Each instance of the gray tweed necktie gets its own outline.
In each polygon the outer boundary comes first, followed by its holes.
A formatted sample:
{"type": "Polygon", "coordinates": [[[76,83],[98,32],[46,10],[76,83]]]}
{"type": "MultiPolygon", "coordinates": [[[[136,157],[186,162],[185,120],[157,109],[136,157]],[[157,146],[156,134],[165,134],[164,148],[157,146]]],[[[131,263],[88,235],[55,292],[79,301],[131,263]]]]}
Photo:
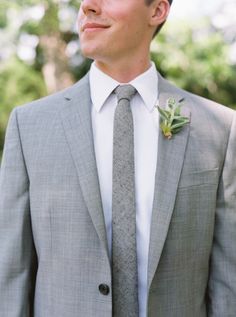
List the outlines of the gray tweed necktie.
{"type": "Polygon", "coordinates": [[[133,119],[130,104],[130,100],[136,94],[136,89],[130,85],[118,86],[115,90],[118,100],[118,104],[115,111],[113,137],[113,174],[112,197],[112,269],[113,317],[138,317],[138,282],[137,265],[136,242],[136,224],[135,201],[134,155],[133,119]]]}

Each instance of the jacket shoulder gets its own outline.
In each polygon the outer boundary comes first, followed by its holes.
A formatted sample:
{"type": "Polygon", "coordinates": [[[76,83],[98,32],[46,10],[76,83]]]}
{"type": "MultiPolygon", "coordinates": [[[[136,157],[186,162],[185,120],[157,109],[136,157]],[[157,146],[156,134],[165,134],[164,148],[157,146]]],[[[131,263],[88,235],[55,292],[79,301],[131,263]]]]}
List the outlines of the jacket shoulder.
{"type": "Polygon", "coordinates": [[[178,96],[179,98],[184,99],[183,105],[190,110],[191,114],[191,120],[199,124],[207,124],[209,123],[215,125],[215,124],[224,129],[231,126],[233,119],[236,115],[236,111],[226,106],[216,102],[192,93],[183,89],[179,88],[165,79],[160,76],[160,86],[161,90],[168,95],[178,96]]]}

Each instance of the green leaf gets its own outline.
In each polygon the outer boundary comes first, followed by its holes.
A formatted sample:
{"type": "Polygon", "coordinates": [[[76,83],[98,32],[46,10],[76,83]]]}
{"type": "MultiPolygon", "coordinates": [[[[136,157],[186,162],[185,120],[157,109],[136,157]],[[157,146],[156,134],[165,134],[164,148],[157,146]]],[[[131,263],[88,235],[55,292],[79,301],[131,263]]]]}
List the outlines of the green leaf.
{"type": "Polygon", "coordinates": [[[164,120],[169,120],[169,112],[168,111],[163,109],[158,106],[159,107],[157,107],[159,112],[161,116],[164,120]]]}
{"type": "Polygon", "coordinates": [[[171,129],[175,129],[181,127],[182,127],[188,123],[188,121],[185,121],[181,122],[171,126],[173,128],[171,129]]]}
{"type": "Polygon", "coordinates": [[[178,116],[180,116],[180,106],[179,106],[177,107],[176,107],[175,111],[175,115],[178,116]]]}
{"type": "Polygon", "coordinates": [[[176,134],[181,131],[183,127],[181,127],[179,128],[173,129],[171,130],[172,134],[176,134]]]}

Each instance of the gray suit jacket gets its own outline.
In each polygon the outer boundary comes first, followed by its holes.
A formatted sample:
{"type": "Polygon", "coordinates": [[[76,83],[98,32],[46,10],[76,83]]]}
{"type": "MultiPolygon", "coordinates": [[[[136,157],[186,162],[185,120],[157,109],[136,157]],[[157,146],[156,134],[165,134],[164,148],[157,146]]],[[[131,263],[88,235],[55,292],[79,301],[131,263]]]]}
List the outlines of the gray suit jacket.
{"type": "MultiPolygon", "coordinates": [[[[105,295],[99,292],[99,284],[106,284],[111,288],[111,270],[109,261],[103,213],[94,150],[90,111],[91,103],[87,76],[72,87],[64,91],[13,110],[8,125],[0,175],[0,317],[112,317],[112,291],[105,295]]],[[[234,111],[176,88],[159,76],[160,105],[164,105],[168,97],[185,98],[183,113],[191,118],[191,123],[170,140],[165,139],[160,132],[158,143],[158,155],[151,230],[148,273],[149,291],[147,317],[236,317],[236,120],[234,111]]]]}

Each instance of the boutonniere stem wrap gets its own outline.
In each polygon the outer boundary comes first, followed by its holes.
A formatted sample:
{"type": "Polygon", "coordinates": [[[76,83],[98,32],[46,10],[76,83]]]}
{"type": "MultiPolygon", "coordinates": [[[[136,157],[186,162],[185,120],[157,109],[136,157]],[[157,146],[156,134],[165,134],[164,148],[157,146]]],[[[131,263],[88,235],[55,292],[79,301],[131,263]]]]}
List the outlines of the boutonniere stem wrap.
{"type": "Polygon", "coordinates": [[[169,98],[167,101],[165,110],[163,109],[158,106],[156,106],[159,112],[160,116],[160,127],[164,135],[167,139],[171,139],[172,135],[178,133],[185,125],[189,123],[189,118],[181,115],[181,105],[184,100],[184,99],[179,100],[178,102],[173,98],[169,98]]]}

